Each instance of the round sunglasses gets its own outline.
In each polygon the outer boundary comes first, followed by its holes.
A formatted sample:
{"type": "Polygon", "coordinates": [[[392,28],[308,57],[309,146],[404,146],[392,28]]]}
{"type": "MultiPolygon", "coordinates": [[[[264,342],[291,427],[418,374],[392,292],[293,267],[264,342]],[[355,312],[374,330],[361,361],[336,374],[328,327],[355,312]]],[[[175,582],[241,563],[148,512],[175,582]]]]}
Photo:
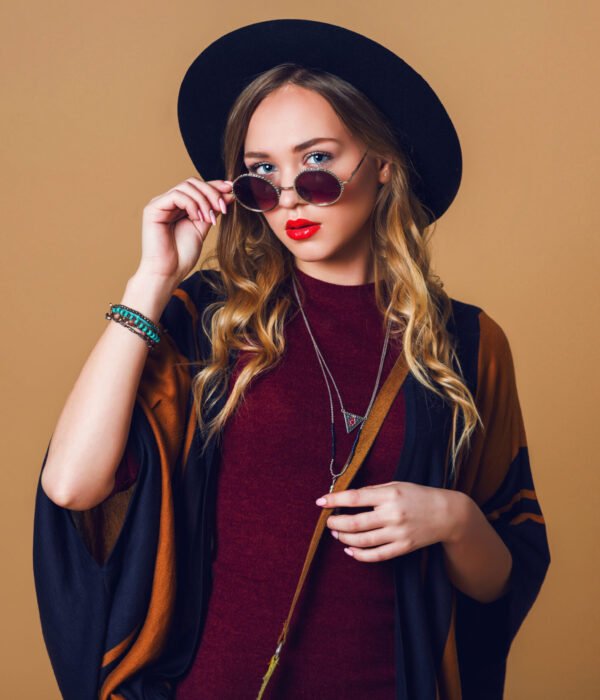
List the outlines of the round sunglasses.
{"type": "Polygon", "coordinates": [[[368,149],[363,155],[360,161],[347,180],[342,180],[330,170],[323,168],[305,168],[296,175],[293,185],[288,187],[279,187],[274,184],[265,176],[254,173],[245,173],[240,175],[233,181],[232,190],[236,201],[249,210],[259,212],[269,211],[279,204],[280,195],[283,190],[294,189],[300,198],[309,203],[318,206],[328,206],[338,201],[343,193],[344,185],[350,182],[367,155],[368,149]]]}

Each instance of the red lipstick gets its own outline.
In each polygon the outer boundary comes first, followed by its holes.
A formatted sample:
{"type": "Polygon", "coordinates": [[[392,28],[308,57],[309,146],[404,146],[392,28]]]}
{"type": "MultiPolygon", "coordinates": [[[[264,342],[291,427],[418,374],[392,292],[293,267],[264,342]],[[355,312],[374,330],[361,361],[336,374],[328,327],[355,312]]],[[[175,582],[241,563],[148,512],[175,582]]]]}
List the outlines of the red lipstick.
{"type": "Polygon", "coordinates": [[[287,235],[295,240],[300,240],[308,238],[315,234],[320,229],[320,223],[311,221],[306,219],[299,218],[294,220],[290,219],[286,222],[286,231],[287,235]]]}

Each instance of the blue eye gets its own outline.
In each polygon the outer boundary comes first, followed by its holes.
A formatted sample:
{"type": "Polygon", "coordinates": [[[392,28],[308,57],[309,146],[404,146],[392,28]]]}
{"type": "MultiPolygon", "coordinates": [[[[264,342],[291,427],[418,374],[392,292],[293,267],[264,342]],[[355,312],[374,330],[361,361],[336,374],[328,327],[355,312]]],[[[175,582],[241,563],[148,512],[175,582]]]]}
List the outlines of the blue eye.
{"type": "MultiPolygon", "coordinates": [[[[273,170],[267,170],[262,172],[258,172],[258,168],[264,167],[269,168],[273,168],[272,164],[266,161],[262,161],[249,166],[248,170],[253,173],[264,175],[272,174],[273,170]]],[[[306,159],[310,158],[314,156],[325,156],[326,159],[329,160],[333,157],[331,153],[320,151],[315,151],[307,154],[306,159]]],[[[320,166],[327,161],[322,160],[317,160],[314,165],[320,166]]]]}
{"type": "Polygon", "coordinates": [[[249,172],[255,173],[263,175],[268,174],[270,174],[270,172],[264,173],[257,173],[258,168],[265,166],[269,166],[270,164],[265,162],[259,163],[261,162],[254,164],[253,164],[248,168],[249,172]]]}
{"type": "MultiPolygon", "coordinates": [[[[331,153],[319,151],[316,151],[309,154],[308,154],[307,158],[309,158],[313,156],[325,156],[326,159],[329,160],[333,157],[331,153]]],[[[320,165],[326,161],[320,160],[315,164],[320,165]]]]}

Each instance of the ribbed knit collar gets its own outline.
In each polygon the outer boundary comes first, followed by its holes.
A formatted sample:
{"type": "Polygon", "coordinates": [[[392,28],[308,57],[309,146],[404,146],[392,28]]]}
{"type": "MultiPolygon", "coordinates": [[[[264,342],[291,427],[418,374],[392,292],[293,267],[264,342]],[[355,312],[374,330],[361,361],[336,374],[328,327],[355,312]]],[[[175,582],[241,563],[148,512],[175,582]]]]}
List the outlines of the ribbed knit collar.
{"type": "Polygon", "coordinates": [[[343,304],[346,308],[358,305],[363,305],[371,306],[374,302],[375,282],[353,285],[338,284],[316,278],[309,275],[298,268],[295,268],[295,272],[301,287],[305,292],[308,302],[326,302],[334,305],[343,304]]]}

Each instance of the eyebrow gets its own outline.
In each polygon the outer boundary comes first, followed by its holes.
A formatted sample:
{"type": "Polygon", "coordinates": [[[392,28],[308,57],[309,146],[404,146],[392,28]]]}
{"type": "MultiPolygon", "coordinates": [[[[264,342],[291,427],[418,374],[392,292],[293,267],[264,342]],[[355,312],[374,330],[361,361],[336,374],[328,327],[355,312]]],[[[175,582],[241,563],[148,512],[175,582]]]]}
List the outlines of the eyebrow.
{"type": "MultiPolygon", "coordinates": [[[[308,140],[297,145],[293,147],[292,151],[295,153],[306,149],[319,142],[326,141],[333,141],[338,143],[342,142],[338,139],[330,137],[317,137],[308,140]]],[[[249,151],[244,154],[244,158],[249,158],[253,157],[260,158],[264,158],[269,157],[269,153],[254,151],[249,151]]]]}

